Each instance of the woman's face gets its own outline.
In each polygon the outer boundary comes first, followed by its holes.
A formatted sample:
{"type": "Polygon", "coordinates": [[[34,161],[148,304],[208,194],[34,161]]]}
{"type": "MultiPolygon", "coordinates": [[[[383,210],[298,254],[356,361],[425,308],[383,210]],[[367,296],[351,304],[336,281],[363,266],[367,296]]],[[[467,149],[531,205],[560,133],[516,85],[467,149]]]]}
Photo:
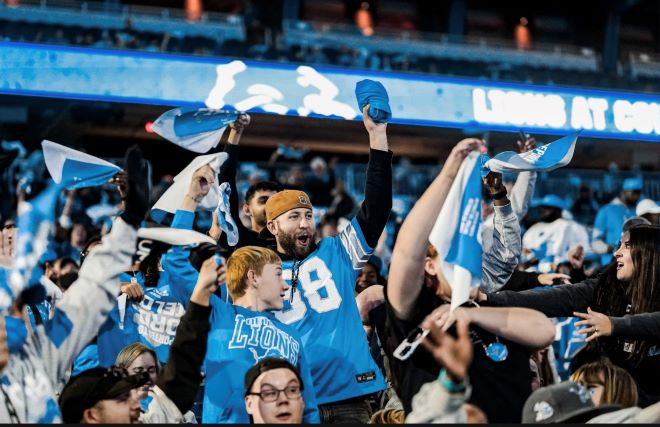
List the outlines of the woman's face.
{"type": "Polygon", "coordinates": [[[153,357],[149,352],[145,352],[136,358],[127,368],[129,375],[139,374],[143,372],[147,372],[151,380],[138,390],[139,399],[143,399],[147,397],[148,393],[155,384],[158,372],[157,364],[153,357]]]}
{"type": "Polygon", "coordinates": [[[631,256],[630,244],[629,240],[631,235],[627,232],[622,235],[621,245],[614,255],[617,265],[617,272],[616,270],[617,279],[623,282],[630,282],[634,272],[634,267],[631,256]]]}

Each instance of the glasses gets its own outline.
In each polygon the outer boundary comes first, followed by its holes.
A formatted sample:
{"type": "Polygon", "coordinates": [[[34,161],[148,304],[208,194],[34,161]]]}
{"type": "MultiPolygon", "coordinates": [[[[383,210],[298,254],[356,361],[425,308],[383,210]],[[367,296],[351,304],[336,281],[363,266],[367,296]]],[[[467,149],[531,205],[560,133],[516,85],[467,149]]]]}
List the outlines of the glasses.
{"type": "Polygon", "coordinates": [[[268,403],[277,401],[279,397],[281,392],[284,392],[285,396],[289,399],[293,400],[301,398],[301,387],[296,385],[297,386],[289,386],[283,389],[275,389],[275,388],[263,390],[259,393],[251,392],[247,395],[258,395],[264,402],[268,403]]]}

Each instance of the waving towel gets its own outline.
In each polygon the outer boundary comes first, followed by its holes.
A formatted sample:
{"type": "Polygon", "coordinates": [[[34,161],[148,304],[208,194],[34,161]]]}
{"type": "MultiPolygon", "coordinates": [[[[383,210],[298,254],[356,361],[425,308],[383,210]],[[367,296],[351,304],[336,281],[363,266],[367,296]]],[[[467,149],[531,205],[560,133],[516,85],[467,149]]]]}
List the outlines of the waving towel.
{"type": "Polygon", "coordinates": [[[61,184],[68,189],[75,189],[87,187],[99,186],[104,184],[122,169],[105,160],[96,157],[44,139],[42,146],[46,166],[55,183],[61,184]]]}
{"type": "Polygon", "coordinates": [[[159,135],[178,146],[197,153],[205,153],[218,144],[227,126],[238,118],[240,112],[202,108],[198,109],[192,108],[177,108],[168,111],[159,116],[153,124],[152,129],[159,135]]]}
{"type": "MultiPolygon", "coordinates": [[[[227,158],[227,154],[223,152],[205,155],[197,157],[176,176],[174,178],[174,182],[153,206],[151,212],[151,216],[156,222],[161,223],[165,217],[167,212],[174,214],[181,204],[190,184],[194,172],[201,167],[208,164],[214,171],[217,176],[221,166],[227,158]]],[[[209,192],[198,205],[198,209],[209,210],[215,210],[220,200],[220,187],[216,181],[212,186],[209,192]]]]}
{"type": "Polygon", "coordinates": [[[369,116],[377,123],[386,123],[390,120],[392,115],[389,103],[389,98],[385,87],[379,82],[367,79],[357,82],[356,86],[355,93],[360,111],[368,104],[370,105],[369,112],[369,116]]]}
{"type": "Polygon", "coordinates": [[[550,143],[538,147],[531,151],[523,153],[517,153],[512,151],[508,151],[498,154],[494,157],[482,156],[482,176],[486,176],[489,171],[500,172],[545,171],[550,171],[568,164],[572,159],[579,132],[574,134],[566,136],[550,143]]]}
{"type": "Polygon", "coordinates": [[[232,191],[229,182],[225,182],[220,185],[220,192],[221,196],[216,210],[219,226],[226,234],[228,244],[233,247],[238,243],[238,228],[231,215],[229,197],[232,191]]]}
{"type": "Polygon", "coordinates": [[[482,249],[480,240],[481,216],[481,190],[482,186],[478,160],[480,155],[476,152],[472,152],[463,162],[446,198],[429,237],[429,242],[434,245],[442,262],[441,269],[452,289],[451,310],[468,301],[470,289],[479,286],[482,276],[482,249]]]}

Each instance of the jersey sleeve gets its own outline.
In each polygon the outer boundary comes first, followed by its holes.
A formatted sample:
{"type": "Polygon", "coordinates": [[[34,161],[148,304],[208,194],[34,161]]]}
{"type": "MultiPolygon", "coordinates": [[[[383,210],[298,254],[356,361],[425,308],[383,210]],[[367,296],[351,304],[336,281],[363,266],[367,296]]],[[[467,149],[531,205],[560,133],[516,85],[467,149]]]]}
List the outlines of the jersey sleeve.
{"type": "MultiPolygon", "coordinates": [[[[170,288],[174,296],[186,307],[194,289],[199,273],[192,265],[189,260],[190,248],[183,246],[175,246],[165,253],[161,259],[163,270],[167,272],[170,283],[170,288]]],[[[177,210],[171,226],[172,228],[185,229],[192,229],[194,218],[194,213],[189,211],[177,210]]]]}
{"type": "Polygon", "coordinates": [[[355,217],[352,220],[338,236],[341,243],[341,247],[349,259],[354,270],[360,270],[365,264],[370,257],[374,250],[374,248],[370,247],[367,243],[359,223],[355,217]]]}

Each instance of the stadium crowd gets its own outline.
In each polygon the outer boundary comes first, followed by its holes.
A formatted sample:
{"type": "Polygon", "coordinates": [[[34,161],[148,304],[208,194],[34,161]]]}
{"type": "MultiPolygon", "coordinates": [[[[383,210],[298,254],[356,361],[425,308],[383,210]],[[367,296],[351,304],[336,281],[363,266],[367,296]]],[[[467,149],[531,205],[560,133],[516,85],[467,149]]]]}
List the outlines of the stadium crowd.
{"type": "MultiPolygon", "coordinates": [[[[239,182],[241,138],[253,119],[245,113],[232,123],[225,145],[195,159],[177,178],[152,185],[151,165],[136,145],[128,149],[120,171],[91,185],[68,189],[52,184],[48,155],[39,150],[27,155],[19,145],[4,145],[0,157],[2,175],[0,277],[4,312],[0,319],[0,421],[15,423],[450,423],[660,422],[660,206],[642,194],[643,182],[637,177],[626,179],[617,197],[597,208],[586,188],[570,209],[558,194],[533,199],[538,172],[522,171],[510,182],[494,171],[482,178],[478,239],[483,249],[480,286],[471,288],[466,302],[452,308],[458,275],[446,276],[447,252],[429,243],[464,162],[487,149],[481,139],[467,137],[456,144],[437,175],[409,211],[391,216],[394,183],[386,120],[377,120],[365,104],[362,115],[370,152],[362,201],[357,203],[334,174],[335,160],[313,159],[308,176],[298,167],[282,178],[272,169],[239,182]],[[532,205],[539,213],[533,222],[521,223],[532,205]],[[45,206],[54,206],[52,231],[48,225],[45,206]]],[[[519,153],[530,153],[538,147],[533,136],[517,142],[519,153]]],[[[271,165],[284,153],[283,149],[274,152],[271,165]]]]}

